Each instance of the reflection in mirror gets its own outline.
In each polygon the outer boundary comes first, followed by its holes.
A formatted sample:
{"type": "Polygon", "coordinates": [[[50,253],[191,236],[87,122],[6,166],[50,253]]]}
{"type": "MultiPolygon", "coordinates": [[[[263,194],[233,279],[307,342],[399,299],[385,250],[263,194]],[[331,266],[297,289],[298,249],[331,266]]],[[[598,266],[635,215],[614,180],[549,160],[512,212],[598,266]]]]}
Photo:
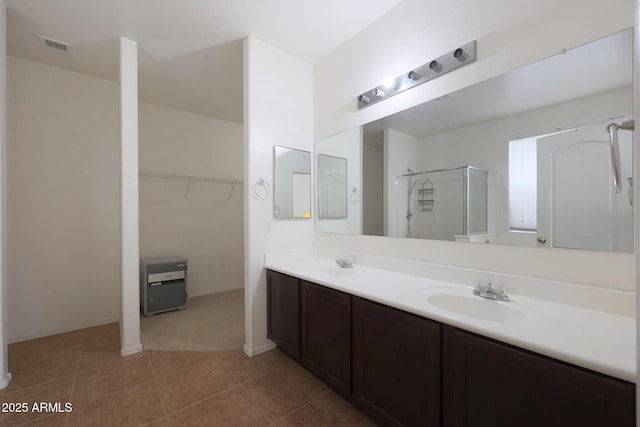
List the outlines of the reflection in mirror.
{"type": "Polygon", "coordinates": [[[362,126],[362,217],[364,234],[546,247],[559,247],[632,252],[632,209],[629,196],[632,182],[632,128],[622,125],[632,117],[632,77],[633,37],[629,29],[521,68],[368,124],[362,126]],[[469,181],[469,209],[448,207],[438,212],[439,198],[465,199],[456,195],[464,190],[446,190],[440,182],[449,179],[433,174],[411,174],[417,172],[456,168],[468,165],[486,173],[485,193],[469,181]],[[618,193],[614,187],[612,161],[620,157],[620,183],[626,186],[618,193]],[[615,122],[620,152],[612,156],[611,139],[607,127],[615,122]],[[486,210],[470,207],[486,199],[486,210]],[[422,215],[422,209],[432,203],[433,207],[422,215]],[[455,217],[456,224],[456,231],[449,225],[455,217]],[[486,227],[476,226],[486,221],[486,227]]]}
{"type": "Polygon", "coordinates": [[[323,154],[318,154],[317,158],[318,164],[317,170],[318,182],[318,218],[347,218],[347,159],[323,154]]]}
{"type": "Polygon", "coordinates": [[[274,146],[274,218],[311,218],[311,161],[309,152],[277,146],[274,146]]]}
{"type": "MultiPolygon", "coordinates": [[[[327,157],[339,158],[335,166],[341,165],[340,170],[346,173],[346,187],[340,187],[340,201],[339,208],[346,208],[346,213],[342,215],[344,211],[335,213],[341,217],[316,216],[316,232],[329,232],[359,234],[363,233],[362,213],[363,199],[360,195],[360,189],[367,189],[363,187],[361,170],[362,160],[362,135],[361,128],[355,128],[316,142],[315,147],[318,163],[318,169],[324,168],[319,164],[322,158],[331,162],[327,157]]],[[[318,191],[318,202],[320,209],[322,209],[322,193],[318,191]]],[[[318,179],[318,190],[320,189],[320,183],[318,179]]]]}
{"type": "Polygon", "coordinates": [[[395,229],[390,229],[388,235],[394,237],[422,238],[444,240],[468,240],[470,235],[487,234],[487,172],[471,166],[465,166],[438,170],[415,172],[409,169],[407,174],[396,177],[395,229]]]}

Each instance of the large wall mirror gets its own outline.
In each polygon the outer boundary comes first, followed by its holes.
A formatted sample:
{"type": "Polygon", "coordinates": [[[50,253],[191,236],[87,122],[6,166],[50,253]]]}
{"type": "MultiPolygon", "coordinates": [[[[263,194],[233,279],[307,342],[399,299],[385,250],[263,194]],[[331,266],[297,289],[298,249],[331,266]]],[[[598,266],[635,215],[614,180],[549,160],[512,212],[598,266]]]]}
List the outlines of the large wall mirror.
{"type": "Polygon", "coordinates": [[[362,199],[357,211],[348,214],[362,223],[361,234],[414,238],[627,252],[633,252],[632,213],[632,94],[633,31],[629,29],[595,41],[365,125],[357,132],[351,131],[316,142],[316,151],[329,155],[336,139],[356,147],[361,156],[349,159],[349,174],[358,173],[362,184],[362,199]]]}
{"type": "Polygon", "coordinates": [[[306,151],[277,146],[274,146],[274,218],[311,218],[311,159],[310,152],[306,151]]]}

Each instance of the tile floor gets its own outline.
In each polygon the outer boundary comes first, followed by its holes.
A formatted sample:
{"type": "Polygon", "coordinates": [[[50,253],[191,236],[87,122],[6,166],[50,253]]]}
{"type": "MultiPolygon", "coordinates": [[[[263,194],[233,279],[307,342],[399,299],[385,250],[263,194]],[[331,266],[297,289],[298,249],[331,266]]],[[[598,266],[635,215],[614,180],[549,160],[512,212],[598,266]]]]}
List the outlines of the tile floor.
{"type": "Polygon", "coordinates": [[[9,345],[9,369],[13,377],[10,387],[0,391],[0,426],[154,426],[297,426],[302,425],[325,426],[373,426],[372,422],[310,374],[277,349],[251,358],[238,351],[204,352],[189,351],[171,352],[144,352],[125,357],[119,356],[119,326],[115,323],[9,345]],[[53,403],[47,411],[33,411],[33,403],[53,403]],[[13,412],[17,403],[27,403],[28,412],[13,412]],[[65,403],[70,403],[72,410],[64,413],[65,403]]]}

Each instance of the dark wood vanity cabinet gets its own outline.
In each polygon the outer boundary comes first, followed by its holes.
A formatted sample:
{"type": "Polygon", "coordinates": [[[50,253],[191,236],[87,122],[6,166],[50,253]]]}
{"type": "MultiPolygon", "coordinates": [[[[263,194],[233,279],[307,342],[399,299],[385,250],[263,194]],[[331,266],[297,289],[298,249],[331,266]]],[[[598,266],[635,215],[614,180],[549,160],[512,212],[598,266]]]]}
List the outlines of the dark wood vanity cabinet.
{"type": "Polygon", "coordinates": [[[351,295],[301,280],[301,357],[303,365],[333,388],[345,395],[349,396],[351,387],[351,295]]]}
{"type": "Polygon", "coordinates": [[[440,405],[441,407],[440,323],[357,297],[353,297],[353,314],[352,318],[353,338],[353,388],[352,399],[362,410],[383,426],[441,426],[440,405]]]}
{"type": "Polygon", "coordinates": [[[281,350],[298,360],[304,366],[336,390],[348,396],[350,392],[351,382],[351,295],[305,281],[278,272],[267,270],[267,336],[278,345],[281,350]]]}
{"type": "Polygon", "coordinates": [[[269,270],[267,272],[267,334],[268,338],[275,342],[281,350],[292,357],[298,359],[300,356],[300,279],[280,273],[269,270]]]}
{"type": "Polygon", "coordinates": [[[487,427],[537,426],[554,427],[618,427],[635,425],[635,385],[577,367],[455,328],[444,326],[445,353],[443,368],[444,374],[445,426],[487,427]]]}
{"type": "Polygon", "coordinates": [[[630,427],[635,425],[635,385],[387,306],[273,271],[268,271],[268,335],[278,346],[382,426],[517,427],[630,427]]]}

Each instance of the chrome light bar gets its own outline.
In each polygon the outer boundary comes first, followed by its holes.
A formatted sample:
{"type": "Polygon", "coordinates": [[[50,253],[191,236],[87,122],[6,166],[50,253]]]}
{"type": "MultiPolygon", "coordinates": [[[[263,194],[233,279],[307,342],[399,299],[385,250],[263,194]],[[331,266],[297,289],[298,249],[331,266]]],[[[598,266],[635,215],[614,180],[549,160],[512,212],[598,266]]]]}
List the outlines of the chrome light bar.
{"type": "Polygon", "coordinates": [[[358,110],[362,109],[388,98],[394,95],[443,75],[470,63],[476,61],[476,40],[465,45],[435,59],[430,62],[412,70],[385,83],[359,95],[357,98],[357,104],[358,110]]]}

